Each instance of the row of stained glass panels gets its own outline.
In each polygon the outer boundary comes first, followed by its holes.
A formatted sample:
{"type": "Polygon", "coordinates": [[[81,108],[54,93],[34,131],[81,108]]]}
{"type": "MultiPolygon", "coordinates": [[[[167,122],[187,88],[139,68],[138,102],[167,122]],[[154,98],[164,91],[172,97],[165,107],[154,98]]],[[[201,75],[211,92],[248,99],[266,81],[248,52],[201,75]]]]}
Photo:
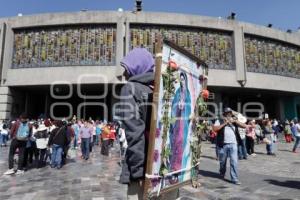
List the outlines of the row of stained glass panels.
{"type": "MultiPolygon", "coordinates": [[[[14,41],[13,68],[62,66],[87,65],[111,66],[116,64],[116,26],[112,25],[89,25],[83,26],[57,27],[30,29],[15,30],[14,41]]],[[[147,25],[134,25],[130,27],[130,48],[143,46],[153,53],[156,40],[162,37],[170,40],[183,47],[206,62],[210,68],[219,69],[235,69],[234,62],[232,33],[205,29],[147,25]]],[[[276,41],[259,38],[255,36],[247,35],[245,37],[246,61],[247,71],[280,75],[300,78],[300,47],[295,46],[276,41]]]]}
{"type": "Polygon", "coordinates": [[[66,66],[83,65],[99,65],[108,66],[115,65],[116,59],[116,26],[112,25],[89,25],[87,26],[82,26],[58,27],[15,30],[14,33],[14,48],[12,68],[37,67],[66,66]]]}
{"type": "Polygon", "coordinates": [[[300,78],[300,47],[285,43],[277,41],[264,38],[254,37],[246,34],[245,41],[246,61],[247,71],[252,72],[264,73],[292,77],[296,78],[300,78]]]}

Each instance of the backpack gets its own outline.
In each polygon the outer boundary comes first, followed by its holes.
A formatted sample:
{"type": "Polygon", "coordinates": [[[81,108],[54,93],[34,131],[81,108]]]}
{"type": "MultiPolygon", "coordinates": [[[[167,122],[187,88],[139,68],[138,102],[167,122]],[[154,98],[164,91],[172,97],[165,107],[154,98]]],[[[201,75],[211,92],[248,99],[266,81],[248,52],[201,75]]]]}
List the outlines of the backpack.
{"type": "Polygon", "coordinates": [[[28,140],[29,136],[29,127],[27,122],[26,124],[20,123],[16,136],[17,140],[25,141],[28,140]]]}

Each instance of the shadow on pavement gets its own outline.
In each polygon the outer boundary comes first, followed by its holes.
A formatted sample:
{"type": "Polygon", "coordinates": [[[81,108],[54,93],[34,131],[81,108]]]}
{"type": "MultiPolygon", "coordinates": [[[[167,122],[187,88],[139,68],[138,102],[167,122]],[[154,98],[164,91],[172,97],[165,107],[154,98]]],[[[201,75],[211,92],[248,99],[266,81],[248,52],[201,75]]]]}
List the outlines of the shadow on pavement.
{"type": "Polygon", "coordinates": [[[283,182],[275,180],[268,179],[264,181],[271,183],[269,184],[271,184],[283,187],[286,187],[296,189],[300,189],[300,181],[283,181],[283,182]]]}
{"type": "Polygon", "coordinates": [[[288,152],[292,152],[292,150],[280,149],[277,151],[288,152]]]}
{"type": "MultiPolygon", "coordinates": [[[[209,177],[219,179],[225,182],[230,183],[231,183],[231,181],[225,178],[223,178],[219,173],[203,170],[199,170],[198,174],[204,177],[209,177]]],[[[220,188],[228,188],[226,187],[222,187],[220,188]]],[[[221,189],[219,188],[221,187],[216,187],[218,188],[221,189]]]]}
{"type": "Polygon", "coordinates": [[[205,158],[213,160],[217,160],[216,157],[210,156],[201,155],[201,158],[205,158]]]}
{"type": "Polygon", "coordinates": [[[209,171],[203,170],[199,170],[198,174],[202,175],[202,176],[215,178],[222,179],[222,178],[219,173],[209,171]]]}

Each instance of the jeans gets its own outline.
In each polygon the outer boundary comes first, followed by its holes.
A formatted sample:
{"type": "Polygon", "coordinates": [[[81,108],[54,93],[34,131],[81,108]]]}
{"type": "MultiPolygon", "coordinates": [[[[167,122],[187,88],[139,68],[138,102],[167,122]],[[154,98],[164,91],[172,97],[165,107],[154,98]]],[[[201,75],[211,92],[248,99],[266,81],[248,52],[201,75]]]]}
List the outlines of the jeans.
{"type": "Polygon", "coordinates": [[[267,155],[268,154],[272,154],[273,152],[273,142],[270,144],[266,144],[267,155]]]}
{"type": "Polygon", "coordinates": [[[246,138],[245,138],[243,139],[242,140],[241,146],[240,144],[238,147],[238,155],[239,159],[244,159],[242,158],[247,159],[247,155],[246,142],[246,138]]]}
{"type": "Polygon", "coordinates": [[[78,136],[75,135],[74,140],[73,146],[75,149],[78,145],[78,136]]]}
{"type": "Polygon", "coordinates": [[[11,142],[10,148],[9,151],[9,169],[13,169],[14,161],[14,155],[16,151],[16,149],[19,149],[18,156],[18,170],[22,170],[23,168],[24,158],[24,154],[26,146],[27,141],[22,141],[15,139],[14,138],[11,142]]]}
{"type": "Polygon", "coordinates": [[[228,156],[230,159],[230,171],[231,181],[233,182],[237,182],[238,180],[238,155],[237,144],[229,143],[231,144],[224,144],[223,148],[219,147],[219,155],[220,169],[220,173],[223,177],[224,176],[226,172],[226,166],[228,156]]]}
{"type": "Polygon", "coordinates": [[[0,145],[6,145],[8,139],[8,135],[4,134],[0,134],[0,145]]]}
{"type": "Polygon", "coordinates": [[[96,137],[94,141],[95,143],[93,144],[99,145],[99,136],[101,135],[96,135],[96,137]]]}
{"type": "Polygon", "coordinates": [[[54,167],[59,167],[59,168],[61,167],[62,155],[63,150],[62,146],[55,144],[53,144],[52,149],[51,162],[51,166],[54,167]]]}
{"type": "Polygon", "coordinates": [[[300,136],[296,136],[295,138],[296,140],[293,148],[293,152],[294,150],[295,152],[298,147],[300,143],[300,136]]]}
{"type": "Polygon", "coordinates": [[[90,148],[90,138],[82,138],[81,141],[81,147],[82,155],[84,159],[88,159],[89,158],[90,148]]]}
{"type": "Polygon", "coordinates": [[[270,144],[266,144],[266,148],[267,152],[268,155],[276,153],[275,152],[275,147],[276,149],[275,143],[275,139],[276,139],[274,134],[268,134],[270,135],[266,135],[266,138],[271,142],[270,144]]]}

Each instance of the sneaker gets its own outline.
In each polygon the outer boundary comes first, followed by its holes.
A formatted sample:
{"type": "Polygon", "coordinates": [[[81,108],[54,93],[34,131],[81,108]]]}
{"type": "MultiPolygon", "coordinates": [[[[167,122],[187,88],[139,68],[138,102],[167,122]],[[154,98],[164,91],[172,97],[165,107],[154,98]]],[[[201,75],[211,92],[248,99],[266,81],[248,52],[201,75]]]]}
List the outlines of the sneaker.
{"type": "Polygon", "coordinates": [[[231,182],[236,185],[241,185],[241,182],[239,181],[233,181],[235,182],[231,182]]]}
{"type": "Polygon", "coordinates": [[[15,173],[15,170],[14,169],[10,169],[8,170],[3,174],[6,175],[11,175],[15,173]]]}
{"type": "Polygon", "coordinates": [[[258,154],[252,153],[251,156],[256,156],[258,154]]]}
{"type": "Polygon", "coordinates": [[[17,170],[16,175],[20,175],[24,174],[24,170],[17,170]]]}

